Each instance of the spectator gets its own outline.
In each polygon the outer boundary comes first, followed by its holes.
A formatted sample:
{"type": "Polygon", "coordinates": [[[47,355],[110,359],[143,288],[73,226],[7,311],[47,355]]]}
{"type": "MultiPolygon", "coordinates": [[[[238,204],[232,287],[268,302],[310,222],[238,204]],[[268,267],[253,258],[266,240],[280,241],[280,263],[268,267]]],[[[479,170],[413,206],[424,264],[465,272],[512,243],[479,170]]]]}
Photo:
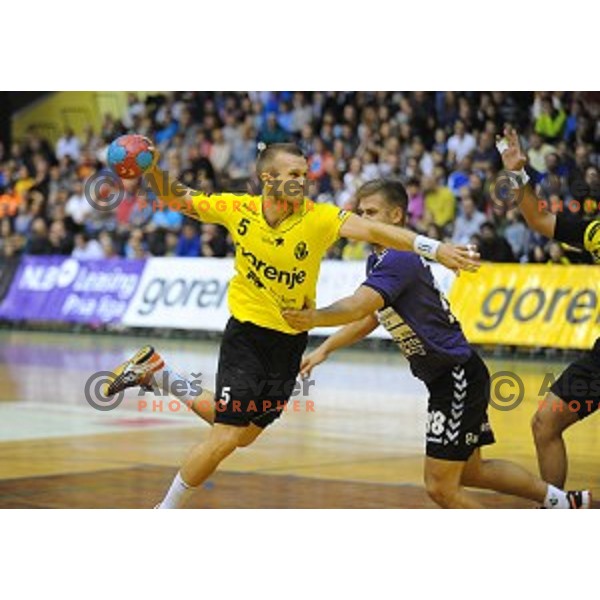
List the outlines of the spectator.
{"type": "Polygon", "coordinates": [[[456,205],[456,200],[452,192],[446,187],[440,186],[434,177],[429,177],[424,179],[425,199],[425,207],[430,219],[437,225],[442,228],[451,223],[455,217],[456,205]]]}
{"type": "Polygon", "coordinates": [[[428,176],[434,175],[433,174],[435,164],[430,153],[427,152],[423,143],[420,138],[416,138],[412,144],[410,157],[416,160],[420,171],[423,175],[428,176]]]}
{"type": "Polygon", "coordinates": [[[58,140],[56,148],[56,157],[60,160],[68,157],[73,161],[77,161],[80,156],[80,143],[71,128],[67,128],[64,135],[58,140]]]}
{"type": "Polygon", "coordinates": [[[535,132],[547,140],[551,142],[557,141],[563,131],[566,121],[566,115],[562,107],[557,108],[549,98],[542,99],[541,115],[536,119],[535,126],[535,132]]]}
{"type": "Polygon", "coordinates": [[[231,255],[231,250],[227,242],[226,234],[221,226],[211,223],[202,223],[202,234],[201,239],[202,243],[201,250],[201,255],[207,257],[223,257],[231,255]]]}
{"type": "Polygon", "coordinates": [[[350,167],[348,172],[344,176],[343,180],[345,189],[352,197],[358,189],[364,182],[362,171],[362,164],[359,158],[353,158],[350,162],[350,167]]]}
{"type": "Polygon", "coordinates": [[[481,227],[486,221],[485,215],[477,210],[475,203],[470,194],[466,191],[461,200],[461,213],[455,221],[452,241],[457,244],[467,244],[472,236],[478,233],[481,227]]]}
{"type": "Polygon", "coordinates": [[[90,203],[83,193],[83,184],[79,181],[75,181],[72,185],[73,193],[68,200],[65,208],[66,212],[73,220],[77,225],[83,225],[91,214],[93,209],[90,203]]]}
{"type": "Polygon", "coordinates": [[[560,163],[560,156],[553,152],[546,155],[545,160],[545,172],[539,181],[540,189],[540,196],[544,198],[548,198],[553,195],[558,195],[567,198],[569,193],[566,180],[563,176],[564,170],[560,163]]]}
{"type": "Polygon", "coordinates": [[[545,143],[540,135],[536,133],[532,133],[530,137],[530,147],[527,153],[530,165],[537,171],[542,174],[546,172],[546,157],[550,154],[556,152],[555,148],[549,144],[545,143]]]}
{"type": "Polygon", "coordinates": [[[485,172],[489,169],[496,170],[501,161],[499,154],[495,147],[495,141],[493,135],[487,131],[483,131],[480,135],[477,147],[473,153],[473,170],[480,172],[485,172]]]}
{"type": "Polygon", "coordinates": [[[457,120],[454,126],[454,134],[448,140],[448,145],[449,160],[450,164],[458,163],[476,149],[476,141],[474,136],[466,131],[465,123],[461,120],[457,120]]]}
{"type": "Polygon", "coordinates": [[[280,126],[277,119],[277,115],[274,113],[269,113],[265,124],[259,133],[259,140],[267,144],[280,143],[288,140],[288,135],[280,126]]]}
{"type": "Polygon", "coordinates": [[[279,126],[287,134],[291,134],[293,130],[293,115],[290,107],[287,102],[281,102],[280,111],[277,117],[277,122],[279,126]]]}
{"type": "Polygon", "coordinates": [[[433,151],[437,152],[443,156],[445,156],[447,152],[447,138],[445,130],[441,128],[437,128],[435,132],[434,140],[435,140],[433,147],[433,151]]]}
{"type": "Polygon", "coordinates": [[[117,228],[121,230],[127,230],[129,226],[133,210],[138,202],[143,202],[144,200],[136,197],[134,190],[129,190],[124,194],[123,198],[116,208],[115,213],[117,228]]]}
{"type": "Polygon", "coordinates": [[[220,175],[225,171],[229,164],[231,159],[231,146],[226,141],[223,135],[223,131],[219,128],[215,128],[212,133],[213,144],[209,153],[209,157],[212,165],[218,175],[220,175]]]}
{"type": "Polygon", "coordinates": [[[251,176],[255,159],[257,154],[257,148],[254,139],[254,131],[247,125],[243,130],[241,139],[233,144],[230,174],[234,179],[245,179],[251,176]]]}
{"type": "Polygon", "coordinates": [[[0,218],[7,216],[12,217],[16,215],[22,202],[22,197],[17,194],[9,185],[2,194],[0,190],[0,218]]]}
{"type": "Polygon", "coordinates": [[[423,193],[421,189],[419,178],[412,178],[407,183],[406,187],[408,198],[408,205],[407,209],[408,215],[408,222],[410,226],[417,230],[422,229],[422,222],[425,215],[425,201],[423,193]]]}
{"type": "Polygon", "coordinates": [[[127,107],[124,119],[124,125],[129,128],[133,128],[135,124],[141,121],[141,117],[145,114],[145,107],[144,103],[140,101],[138,95],[135,93],[129,93],[127,99],[127,107]]]}
{"type": "Polygon", "coordinates": [[[14,186],[14,191],[16,195],[22,199],[24,198],[26,193],[33,187],[36,182],[30,175],[29,170],[26,165],[22,165],[19,170],[17,177],[17,180],[14,186]]]}
{"type": "Polygon", "coordinates": [[[113,259],[119,257],[115,241],[110,233],[106,231],[100,232],[99,240],[102,250],[104,259],[113,259]]]}
{"type": "Polygon", "coordinates": [[[295,133],[300,132],[305,126],[310,124],[313,116],[313,112],[311,106],[306,101],[305,94],[302,92],[297,92],[294,94],[292,115],[292,125],[291,130],[295,133]]]}
{"type": "Polygon", "coordinates": [[[333,158],[330,152],[328,151],[320,138],[314,139],[313,152],[308,158],[308,178],[312,180],[317,180],[323,178],[327,172],[331,170],[333,158]]]}
{"type": "Polygon", "coordinates": [[[195,225],[186,222],[183,226],[178,242],[176,250],[176,256],[183,257],[196,257],[200,256],[201,244],[201,240],[195,225]]]}
{"type": "Polygon", "coordinates": [[[48,238],[50,246],[50,253],[57,255],[70,255],[73,249],[73,242],[65,227],[64,221],[60,220],[56,220],[52,222],[49,230],[49,234],[48,238]]]}
{"type": "Polygon", "coordinates": [[[177,233],[170,231],[165,234],[165,247],[164,256],[171,257],[178,256],[177,252],[179,244],[179,237],[177,233]]]}
{"type": "Polygon", "coordinates": [[[468,155],[460,161],[457,169],[449,175],[447,185],[448,187],[456,197],[460,197],[460,192],[463,187],[468,187],[471,172],[472,160],[468,155]]]}
{"type": "Polygon", "coordinates": [[[530,235],[530,231],[524,223],[522,217],[515,207],[507,212],[506,216],[508,224],[504,232],[504,236],[510,245],[514,256],[519,262],[524,262],[529,251],[530,235]]]}
{"type": "Polygon", "coordinates": [[[479,250],[482,260],[486,261],[502,263],[514,262],[515,260],[510,244],[503,238],[498,236],[494,224],[488,221],[481,225],[481,241],[479,245],[479,250]]]}
{"type": "Polygon", "coordinates": [[[101,244],[97,240],[92,238],[85,232],[80,232],[75,235],[74,240],[74,248],[72,252],[72,257],[78,260],[98,260],[104,258],[104,252],[101,244]]]}
{"type": "Polygon", "coordinates": [[[125,256],[128,258],[144,258],[146,255],[146,244],[144,240],[144,233],[139,227],[131,231],[129,238],[125,246],[125,256]]]}
{"type": "Polygon", "coordinates": [[[170,210],[166,204],[163,204],[161,210],[154,210],[150,223],[153,230],[160,229],[175,231],[181,227],[183,220],[183,215],[179,212],[170,210]]]}
{"type": "Polygon", "coordinates": [[[33,220],[31,227],[31,232],[25,248],[25,253],[31,255],[45,255],[53,253],[48,236],[48,229],[45,221],[42,218],[38,217],[33,220]]]}
{"type": "Polygon", "coordinates": [[[128,229],[137,228],[141,228],[149,223],[158,207],[158,202],[155,198],[148,195],[144,190],[141,189],[137,191],[136,199],[130,212],[128,221],[129,225],[128,229]]]}

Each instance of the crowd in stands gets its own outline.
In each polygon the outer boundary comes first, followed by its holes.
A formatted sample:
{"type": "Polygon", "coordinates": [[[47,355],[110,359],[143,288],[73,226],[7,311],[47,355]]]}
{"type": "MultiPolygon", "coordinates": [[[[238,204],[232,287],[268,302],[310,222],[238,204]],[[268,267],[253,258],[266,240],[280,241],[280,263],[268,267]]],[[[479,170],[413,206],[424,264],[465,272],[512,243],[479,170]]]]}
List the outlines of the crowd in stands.
{"type": "MultiPolygon", "coordinates": [[[[248,92],[240,93],[182,92],[145,96],[129,93],[127,109],[120,119],[106,114],[99,131],[89,127],[78,136],[68,128],[54,145],[32,128],[24,139],[0,147],[0,257],[49,254],[72,255],[80,259],[161,256],[231,256],[235,252],[229,234],[220,226],[198,222],[166,208],[157,209],[150,192],[135,182],[127,182],[124,200],[113,210],[95,210],[86,197],[88,177],[106,165],[107,146],[122,133],[135,132],[152,138],[161,151],[161,168],[186,183],[205,192],[241,190],[253,179],[258,142],[297,141],[308,160],[311,198],[353,210],[355,192],[362,183],[381,176],[402,179],[409,194],[409,226],[434,238],[478,245],[484,261],[569,264],[586,260],[585,255],[547,240],[527,229],[517,207],[492,199],[494,181],[502,165],[494,144],[505,123],[511,123],[520,131],[538,193],[551,210],[567,212],[571,218],[593,219],[599,215],[600,102],[597,94],[577,92],[248,92]]],[[[348,260],[365,258],[370,249],[363,243],[341,242],[331,249],[330,257],[348,260]]]]}

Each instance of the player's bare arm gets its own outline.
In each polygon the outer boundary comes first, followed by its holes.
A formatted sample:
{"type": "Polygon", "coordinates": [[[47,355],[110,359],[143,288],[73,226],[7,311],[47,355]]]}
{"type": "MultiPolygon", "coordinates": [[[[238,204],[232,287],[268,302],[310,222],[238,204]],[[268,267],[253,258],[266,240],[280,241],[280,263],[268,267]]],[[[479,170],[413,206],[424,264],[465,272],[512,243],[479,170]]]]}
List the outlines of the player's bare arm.
{"type": "Polygon", "coordinates": [[[290,326],[299,331],[306,331],[315,327],[331,327],[345,324],[360,320],[372,314],[384,306],[384,301],[381,295],[367,286],[360,286],[356,292],[351,296],[346,297],[326,307],[319,309],[310,308],[301,310],[286,310],[281,313],[290,326]]]}
{"type": "Polygon", "coordinates": [[[480,267],[479,255],[472,247],[449,244],[430,239],[404,228],[364,219],[352,214],[343,224],[340,229],[340,236],[354,240],[363,241],[387,248],[391,248],[402,251],[414,251],[425,257],[439,262],[450,269],[455,270],[475,271],[480,267]]]}
{"type": "MultiPolygon", "coordinates": [[[[590,253],[595,262],[600,262],[600,221],[594,221],[590,223],[580,220],[570,220],[560,214],[556,215],[546,210],[530,184],[526,183],[521,188],[521,197],[519,207],[529,227],[547,237],[578,247],[582,247],[590,253]]],[[[504,168],[522,177],[527,159],[521,147],[517,132],[512,127],[507,126],[504,131],[504,137],[497,141],[497,147],[502,157],[504,168]]]]}
{"type": "Polygon", "coordinates": [[[323,362],[328,358],[330,354],[337,350],[354,344],[366,337],[380,324],[375,315],[371,313],[359,320],[344,326],[337,331],[314,350],[303,357],[301,365],[300,374],[303,377],[309,377],[315,367],[323,362]]]}
{"type": "MultiPolygon", "coordinates": [[[[519,207],[529,227],[548,238],[554,238],[556,225],[556,216],[544,209],[531,184],[525,183],[522,187],[519,207]]],[[[497,146],[502,158],[504,168],[518,175],[522,172],[527,162],[527,158],[521,146],[518,134],[512,127],[506,126],[504,130],[504,137],[497,141],[497,146]]]]}
{"type": "Polygon", "coordinates": [[[157,165],[155,160],[153,165],[144,175],[145,182],[158,198],[168,205],[170,210],[174,210],[194,219],[201,220],[199,212],[194,208],[193,199],[203,194],[199,191],[195,190],[187,186],[170,176],[168,172],[160,169],[157,165]]]}

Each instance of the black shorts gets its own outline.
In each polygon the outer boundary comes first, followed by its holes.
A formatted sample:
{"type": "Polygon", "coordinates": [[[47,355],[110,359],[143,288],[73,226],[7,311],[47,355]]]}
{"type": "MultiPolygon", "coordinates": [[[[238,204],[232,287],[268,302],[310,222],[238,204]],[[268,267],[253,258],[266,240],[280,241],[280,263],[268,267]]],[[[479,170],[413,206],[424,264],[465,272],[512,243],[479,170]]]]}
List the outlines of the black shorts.
{"type": "Polygon", "coordinates": [[[487,367],[476,352],[464,365],[457,365],[428,384],[429,393],[428,410],[426,430],[426,455],[432,458],[455,461],[466,461],[477,447],[493,444],[495,439],[489,423],[487,411],[490,391],[490,376],[487,367]]]}
{"type": "Polygon", "coordinates": [[[568,404],[569,410],[577,413],[580,419],[584,418],[597,411],[600,406],[600,337],[592,349],[584,354],[581,358],[571,363],[550,388],[553,394],[568,404]]]}
{"type": "Polygon", "coordinates": [[[307,333],[292,335],[261,327],[248,322],[241,322],[231,316],[227,324],[221,344],[216,382],[216,411],[215,422],[238,426],[245,426],[251,423],[263,428],[269,425],[280,416],[294,389],[308,337],[307,333]]]}

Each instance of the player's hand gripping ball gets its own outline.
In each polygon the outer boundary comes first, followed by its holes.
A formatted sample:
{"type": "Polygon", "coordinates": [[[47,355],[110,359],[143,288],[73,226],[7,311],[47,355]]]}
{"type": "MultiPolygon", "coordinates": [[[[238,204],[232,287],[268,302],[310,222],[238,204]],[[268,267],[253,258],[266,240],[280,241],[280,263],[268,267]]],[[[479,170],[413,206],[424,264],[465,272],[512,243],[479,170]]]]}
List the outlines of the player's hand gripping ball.
{"type": "Polygon", "coordinates": [[[143,136],[132,134],[119,137],[110,144],[107,157],[109,166],[117,175],[123,179],[133,179],[141,177],[155,162],[157,158],[157,153],[151,140],[143,136]]]}

